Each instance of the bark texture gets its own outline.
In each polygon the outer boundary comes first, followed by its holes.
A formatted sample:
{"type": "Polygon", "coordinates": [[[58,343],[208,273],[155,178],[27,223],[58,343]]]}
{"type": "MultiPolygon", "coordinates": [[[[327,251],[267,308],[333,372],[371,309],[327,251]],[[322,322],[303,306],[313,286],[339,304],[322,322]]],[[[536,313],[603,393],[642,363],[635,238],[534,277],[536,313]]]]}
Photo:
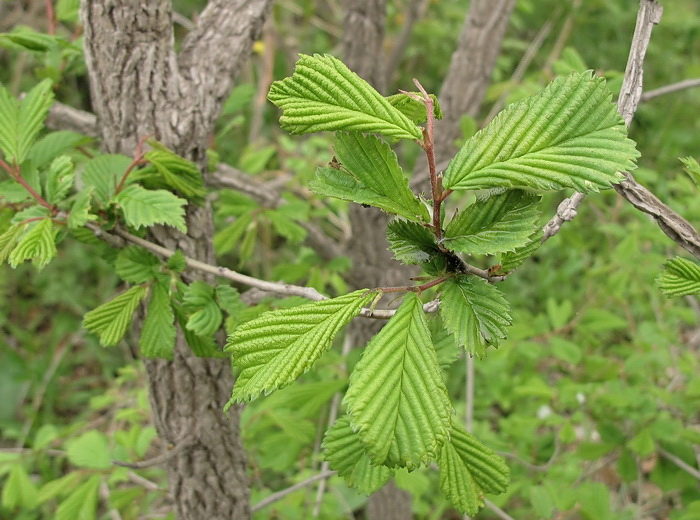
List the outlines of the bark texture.
{"type": "MultiPolygon", "coordinates": [[[[212,0],[201,14],[197,26],[184,41],[179,55],[174,52],[171,0],[93,0],[81,2],[81,16],[85,29],[85,50],[90,79],[92,103],[105,151],[132,155],[139,139],[151,135],[181,155],[194,161],[204,170],[207,141],[223,101],[262,26],[271,0],[212,0]]],[[[154,420],[163,445],[175,445],[174,454],[166,463],[177,519],[243,519],[250,517],[245,455],[240,440],[238,409],[223,416],[222,407],[228,399],[233,382],[228,360],[195,358],[179,333],[173,361],[151,360],[146,362],[154,420]]],[[[181,249],[187,255],[208,262],[214,260],[211,239],[213,228],[210,208],[189,205],[187,212],[188,235],[184,235],[169,228],[154,229],[153,239],[168,248],[181,249]]]]}
{"type": "Polygon", "coordinates": [[[460,137],[459,119],[465,114],[475,117],[481,105],[486,89],[490,82],[492,74],[516,0],[473,0],[461,32],[457,47],[451,58],[450,66],[440,92],[439,99],[445,117],[436,128],[436,158],[439,163],[455,152],[454,141],[460,137]]]}
{"type": "MultiPolygon", "coordinates": [[[[352,203],[350,210],[352,234],[346,254],[353,260],[353,269],[350,275],[350,282],[354,289],[406,284],[409,276],[406,269],[392,259],[385,236],[388,219],[386,214],[375,208],[366,208],[352,203]]],[[[346,0],[345,5],[343,49],[344,60],[348,67],[381,91],[384,78],[382,67],[382,46],[384,41],[386,4],[385,0],[346,0]]],[[[370,497],[366,514],[368,520],[404,520],[412,516],[411,496],[391,483],[370,497]]],[[[363,347],[381,328],[383,322],[372,320],[355,320],[349,328],[350,342],[355,347],[363,347]]]]}

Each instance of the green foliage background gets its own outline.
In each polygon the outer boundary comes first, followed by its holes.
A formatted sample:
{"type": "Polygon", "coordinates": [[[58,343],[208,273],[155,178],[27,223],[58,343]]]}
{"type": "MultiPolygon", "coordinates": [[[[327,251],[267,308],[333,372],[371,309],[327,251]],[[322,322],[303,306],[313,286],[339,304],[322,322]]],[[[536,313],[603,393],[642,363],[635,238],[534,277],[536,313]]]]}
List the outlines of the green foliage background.
{"type": "MultiPolygon", "coordinates": [[[[696,299],[666,299],[653,282],[667,258],[682,254],[651,222],[609,191],[585,200],[576,218],[501,286],[515,314],[509,338],[476,365],[475,435],[505,456],[512,474],[508,492],[490,499],[514,518],[630,519],[642,517],[690,520],[700,517],[699,482],[672,459],[681,460],[696,470],[700,431],[697,412],[700,403],[699,308],[696,299]]],[[[135,340],[105,350],[81,330],[81,316],[123,289],[110,266],[109,253],[76,241],[64,243],[52,264],[39,273],[31,265],[0,266],[0,464],[0,518],[52,518],[60,503],[65,519],[87,503],[101,481],[110,489],[110,503],[125,519],[158,512],[167,504],[164,473],[156,469],[134,471],[111,466],[111,459],[139,460],[157,452],[148,409],[143,371],[135,356],[135,340]]],[[[501,95],[510,103],[540,89],[555,75],[592,68],[606,76],[612,89],[619,88],[638,4],[624,0],[594,0],[571,4],[551,1],[520,0],[517,5],[481,118],[501,95]],[[528,46],[548,19],[553,29],[519,84],[509,78],[528,46]],[[566,17],[572,15],[573,25],[565,47],[554,62],[548,59],[566,17]]],[[[222,191],[216,200],[218,261],[258,277],[310,285],[337,295],[346,290],[347,259],[322,260],[309,248],[298,246],[306,234],[299,222],[322,218],[329,234],[339,236],[347,222],[346,204],[331,200],[290,198],[279,210],[267,210],[238,193],[222,191]]],[[[332,397],[345,368],[337,345],[299,382],[245,408],[242,432],[250,455],[252,502],[315,474],[320,464],[318,447],[332,397]]],[[[290,193],[309,182],[317,165],[327,163],[331,154],[328,136],[291,137],[280,131],[274,107],[254,108],[266,40],[243,73],[222,114],[213,146],[216,157],[264,180],[285,179],[290,193]],[[255,141],[248,140],[254,118],[261,118],[262,130],[255,141]]],[[[640,106],[630,132],[642,154],[636,177],[697,226],[700,222],[697,190],[683,172],[678,156],[700,156],[700,88],[654,99],[640,106]]],[[[433,0],[426,17],[418,23],[390,90],[412,89],[411,77],[418,77],[429,92],[438,92],[469,2],[433,0]]],[[[664,18],[654,32],[645,67],[646,90],[700,75],[700,6],[693,0],[665,2],[664,18]]],[[[275,80],[290,75],[297,53],[333,52],[343,31],[338,2],[279,2],[274,9],[275,80]]],[[[88,109],[85,67],[74,48],[27,53],[3,38],[0,53],[0,80],[16,95],[48,76],[58,81],[57,100],[88,109]]],[[[413,494],[415,518],[450,518],[449,503],[440,497],[438,473],[423,470],[411,473],[397,472],[396,483],[413,494]]],[[[320,518],[343,518],[367,501],[334,477],[321,509],[320,518]]],[[[256,518],[308,518],[315,490],[308,488],[256,513],[256,518]]],[[[453,364],[447,383],[453,403],[465,403],[464,362],[453,364]]],[[[388,15],[389,43],[394,42],[404,21],[404,2],[390,2],[388,15]]],[[[77,25],[68,2],[61,2],[67,14],[59,32],[68,39],[77,25]]],[[[174,1],[177,11],[191,17],[205,2],[174,1]]],[[[544,196],[551,215],[562,194],[544,196]]],[[[42,32],[46,21],[39,16],[24,22],[42,32]]],[[[245,310],[247,320],[267,306],[285,304],[265,301],[259,309],[245,310]]],[[[408,151],[399,158],[409,167],[414,156],[408,151]]],[[[465,121],[465,135],[482,123],[465,121]]],[[[347,362],[350,369],[360,354],[351,352],[347,362]]],[[[497,518],[486,508],[476,518],[497,518]]]]}

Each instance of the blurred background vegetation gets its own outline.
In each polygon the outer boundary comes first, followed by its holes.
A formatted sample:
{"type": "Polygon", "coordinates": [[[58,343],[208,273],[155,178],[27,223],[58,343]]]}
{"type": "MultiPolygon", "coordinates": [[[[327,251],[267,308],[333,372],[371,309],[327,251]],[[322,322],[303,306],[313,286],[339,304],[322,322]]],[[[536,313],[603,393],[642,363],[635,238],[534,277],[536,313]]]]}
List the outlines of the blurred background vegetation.
{"type": "MultiPolygon", "coordinates": [[[[506,494],[489,499],[514,519],[700,519],[700,303],[692,298],[668,300],[653,283],[667,257],[684,254],[650,221],[611,191],[585,199],[576,218],[501,286],[515,311],[510,339],[476,365],[475,434],[508,459],[513,481],[506,494]]],[[[107,258],[83,243],[67,241],[52,265],[39,274],[31,265],[0,269],[0,519],[78,518],[74,512],[87,511],[85,518],[169,518],[164,471],[113,466],[110,460],[140,460],[156,453],[143,371],[128,340],[108,351],[80,329],[82,315],[114,294],[120,284],[107,258]]],[[[303,244],[305,220],[321,221],[327,234],[343,240],[349,227],[346,204],[314,198],[303,188],[317,165],[327,163],[333,154],[328,136],[288,137],[277,127],[277,110],[264,100],[270,82],[290,74],[298,53],[339,53],[343,14],[340,0],[280,0],[224,109],[212,142],[212,161],[222,161],[275,186],[283,186],[290,203],[278,210],[266,210],[245,196],[225,189],[212,195],[218,225],[215,240],[220,263],[259,277],[311,285],[332,295],[345,291],[349,259],[324,260],[303,244]]],[[[519,0],[480,117],[462,122],[466,138],[492,116],[492,108],[536,92],[557,74],[592,68],[606,77],[613,92],[620,88],[638,4],[630,0],[519,0]]],[[[298,383],[248,407],[243,416],[253,502],[315,474],[320,466],[319,445],[332,395],[343,386],[338,377],[342,360],[338,349],[298,383]]],[[[36,40],[48,29],[43,0],[1,1],[0,7],[0,81],[18,95],[46,76],[56,80],[58,100],[89,111],[90,105],[75,0],[57,1],[57,33],[71,43],[28,46],[12,34],[36,40]]],[[[637,178],[691,222],[700,226],[700,199],[677,157],[700,156],[700,87],[650,99],[640,105],[629,133],[642,153],[637,178]]],[[[431,92],[438,92],[470,2],[462,0],[429,0],[405,48],[387,93],[410,87],[414,76],[431,92]]],[[[655,28],[645,65],[645,90],[700,76],[700,4],[695,0],[665,1],[662,23],[655,28]]],[[[438,492],[437,473],[423,470],[397,476],[398,486],[412,493],[415,519],[460,519],[438,492]]],[[[333,478],[319,518],[361,518],[366,499],[333,478]]],[[[311,485],[255,513],[255,518],[310,519],[316,490],[311,485]]],[[[405,20],[407,0],[388,2],[386,55],[392,54],[405,20]]],[[[448,372],[448,385],[459,414],[465,414],[465,363],[458,360],[448,372]]],[[[205,0],[175,0],[177,35],[183,37],[205,0]]],[[[548,197],[545,216],[552,215],[563,194],[548,197]]],[[[416,151],[406,149],[401,158],[409,171],[416,151]]],[[[499,515],[488,508],[476,517],[495,520],[499,515]]]]}

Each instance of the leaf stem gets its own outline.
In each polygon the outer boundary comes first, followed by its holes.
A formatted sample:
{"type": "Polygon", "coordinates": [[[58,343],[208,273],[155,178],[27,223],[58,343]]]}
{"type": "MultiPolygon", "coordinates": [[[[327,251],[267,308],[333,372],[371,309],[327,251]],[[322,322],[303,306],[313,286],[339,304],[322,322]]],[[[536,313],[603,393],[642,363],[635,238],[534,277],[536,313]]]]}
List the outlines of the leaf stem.
{"type": "Polygon", "coordinates": [[[128,177],[135,167],[141,165],[145,163],[144,159],[145,153],[143,150],[143,146],[146,141],[150,136],[143,136],[139,141],[136,148],[133,160],[125,171],[115,189],[115,195],[121,192],[128,177]]]}
{"type": "Polygon", "coordinates": [[[433,279],[423,284],[419,285],[412,285],[392,287],[381,287],[377,289],[382,293],[412,292],[419,294],[428,289],[444,282],[451,278],[450,276],[444,276],[437,278],[433,279]]]}
{"type": "Polygon", "coordinates": [[[53,212],[54,207],[42,197],[22,178],[19,166],[15,164],[11,166],[1,159],[0,160],[0,166],[8,172],[10,176],[14,179],[28,191],[37,202],[53,212]]]}

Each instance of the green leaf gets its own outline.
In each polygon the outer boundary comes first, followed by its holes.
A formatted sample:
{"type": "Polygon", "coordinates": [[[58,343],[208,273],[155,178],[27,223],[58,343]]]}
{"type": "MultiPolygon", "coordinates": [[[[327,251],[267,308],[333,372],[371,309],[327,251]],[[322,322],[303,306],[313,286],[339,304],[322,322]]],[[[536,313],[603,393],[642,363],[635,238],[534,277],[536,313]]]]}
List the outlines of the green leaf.
{"type": "Polygon", "coordinates": [[[201,198],[207,195],[202,174],[194,163],[175,154],[156,141],[150,140],[149,144],[156,147],[145,154],[145,159],[151,163],[152,167],[141,170],[138,175],[153,174],[160,184],[157,188],[171,188],[177,190],[184,196],[190,198],[201,198]]]}
{"type": "Polygon", "coordinates": [[[138,185],[130,185],[118,194],[114,199],[121,208],[127,224],[135,228],[146,227],[156,224],[163,224],[171,226],[186,234],[187,230],[184,218],[186,201],[165,190],[147,190],[138,185]]]}
{"type": "Polygon", "coordinates": [[[187,321],[188,317],[180,305],[174,305],[173,308],[178,323],[187,343],[192,351],[197,357],[208,358],[216,358],[227,357],[222,351],[219,346],[214,340],[213,336],[201,336],[186,328],[187,321]]]}
{"type": "Polygon", "coordinates": [[[485,357],[487,345],[498,346],[500,340],[507,336],[506,328],[511,324],[510,308],[502,293],[492,285],[484,280],[471,276],[463,276],[447,281],[443,286],[440,310],[446,328],[454,334],[459,344],[464,347],[469,354],[485,357]]]}
{"type": "Polygon", "coordinates": [[[692,157],[687,157],[678,159],[683,163],[686,172],[696,186],[700,188],[700,166],[696,160],[692,157]]]}
{"type": "Polygon", "coordinates": [[[221,326],[223,319],[222,313],[217,303],[214,298],[214,291],[213,287],[206,283],[200,281],[196,281],[188,286],[183,296],[184,310],[190,315],[186,324],[186,329],[191,331],[200,336],[209,336],[215,334],[221,326]]]}
{"type": "Polygon", "coordinates": [[[167,267],[172,270],[176,272],[180,272],[184,271],[187,266],[186,258],[184,254],[181,250],[177,250],[167,261],[167,267]]]}
{"type": "Polygon", "coordinates": [[[53,160],[49,168],[46,183],[46,187],[44,191],[46,200],[51,204],[55,204],[65,199],[73,185],[74,175],[74,166],[70,158],[66,155],[62,155],[53,160]]]}
{"type": "Polygon", "coordinates": [[[400,166],[396,155],[387,144],[371,134],[366,136],[357,132],[337,132],[335,143],[335,150],[340,162],[338,171],[344,174],[352,176],[361,188],[371,190],[376,198],[383,202],[378,207],[398,214],[410,220],[428,222],[430,218],[426,207],[414,195],[409,188],[407,180],[400,166]]]}
{"type": "Polygon", "coordinates": [[[461,190],[501,187],[526,187],[544,190],[573,188],[581,192],[597,191],[623,179],[619,172],[634,170],[637,153],[634,142],[628,139],[624,123],[605,86],[605,80],[589,73],[576,73],[556,79],[541,92],[507,107],[485,128],[468,140],[448,166],[443,183],[445,188],[461,190]]]}
{"type": "Polygon", "coordinates": [[[665,271],[657,278],[657,284],[667,297],[673,297],[696,294],[700,294],[700,266],[698,263],[679,257],[667,261],[664,265],[665,271]]]}
{"type": "Polygon", "coordinates": [[[87,187],[93,186],[98,200],[105,207],[115,194],[115,190],[122,177],[131,164],[132,159],[123,155],[115,154],[106,154],[91,159],[86,163],[82,177],[83,184],[87,187]]]}
{"type": "Polygon", "coordinates": [[[47,114],[53,100],[52,81],[47,79],[35,86],[18,104],[4,87],[0,86],[0,149],[4,152],[7,162],[21,164],[26,158],[30,148],[42,127],[47,114]]]}
{"type": "Polygon", "coordinates": [[[254,210],[250,210],[239,216],[232,224],[215,234],[213,242],[215,249],[218,254],[223,254],[233,250],[239,245],[241,238],[248,228],[252,225],[253,221],[254,210]]]}
{"type": "Polygon", "coordinates": [[[452,430],[449,441],[444,444],[438,462],[440,470],[440,488],[456,508],[460,512],[473,516],[484,504],[484,493],[491,493],[496,494],[505,492],[510,479],[510,472],[504,460],[470,434],[453,418],[452,423],[452,430]]]}
{"type": "Polygon", "coordinates": [[[22,50],[26,50],[34,52],[46,52],[56,45],[58,38],[54,36],[45,33],[39,32],[28,26],[21,25],[14,27],[12,33],[0,33],[0,43],[3,46],[9,46],[4,42],[9,42],[17,46],[22,50]]]}
{"type": "Polygon", "coordinates": [[[68,216],[68,226],[71,230],[75,230],[84,226],[88,221],[98,219],[95,215],[90,214],[91,205],[91,201],[95,188],[92,186],[85,188],[78,193],[74,200],[68,216]]]}
{"type": "Polygon", "coordinates": [[[384,466],[373,466],[360,441],[358,434],[352,431],[349,416],[343,416],[337,420],[327,432],[323,441],[324,459],[328,461],[331,469],[336,470],[349,486],[365,494],[369,495],[384,486],[393,475],[394,471],[384,466]]]}
{"type": "Polygon", "coordinates": [[[274,390],[288,385],[310,369],[317,359],[331,347],[333,340],[340,330],[358,314],[364,305],[370,302],[375,295],[364,289],[337,298],[315,302],[291,308],[266,313],[255,319],[239,326],[229,338],[225,350],[232,355],[234,364],[242,369],[236,381],[230,403],[249,401],[261,393],[268,394],[274,390]]]}
{"type": "Polygon", "coordinates": [[[518,248],[517,246],[513,252],[505,252],[500,258],[501,271],[505,273],[512,271],[521,265],[537,251],[542,244],[542,239],[543,233],[541,228],[530,235],[528,242],[518,248]]]}
{"type": "Polygon", "coordinates": [[[81,474],[77,472],[71,472],[60,478],[47,482],[40,488],[38,498],[39,503],[42,504],[56,497],[56,496],[65,494],[69,489],[73,488],[77,481],[81,479],[81,474]]]}
{"type": "MultiPolygon", "coordinates": [[[[411,97],[406,92],[386,97],[389,103],[416,124],[424,123],[427,119],[427,112],[425,104],[411,97]]],[[[429,97],[433,100],[434,105],[433,112],[435,119],[439,120],[443,118],[443,114],[437,96],[429,93],[429,97]]],[[[420,95],[417,91],[411,94],[420,95]]]]}
{"type": "Polygon", "coordinates": [[[444,245],[450,249],[464,254],[492,254],[508,251],[512,251],[528,242],[536,224],[538,216],[537,205],[540,198],[521,190],[510,190],[485,198],[478,198],[474,203],[458,214],[450,221],[445,230],[444,245]]]}
{"type": "Polygon", "coordinates": [[[405,139],[423,139],[421,130],[383,97],[364,80],[348,69],[340,60],[328,55],[301,55],[296,65],[294,74],[290,77],[272,84],[268,98],[284,111],[279,123],[283,128],[293,134],[300,134],[324,131],[349,130],[371,133],[379,133],[389,137],[405,139]]]}
{"type": "Polygon", "coordinates": [[[0,199],[10,203],[18,203],[28,201],[32,198],[30,193],[20,184],[14,180],[8,180],[0,182],[0,199]]]}
{"type": "Polygon", "coordinates": [[[275,210],[265,211],[265,215],[272,225],[277,233],[293,243],[297,244],[303,241],[306,237],[307,233],[306,229],[301,226],[283,214],[275,210]]]}
{"type": "Polygon", "coordinates": [[[146,282],[155,279],[161,264],[157,257],[139,246],[127,246],[118,252],[115,262],[115,268],[118,275],[125,281],[138,284],[146,282]]]}
{"type": "Polygon", "coordinates": [[[67,451],[69,461],[76,466],[91,469],[108,469],[112,467],[111,459],[107,437],[102,433],[96,430],[91,430],[73,440],[68,444],[67,451]]]}
{"type": "Polygon", "coordinates": [[[95,474],[90,477],[70,494],[65,500],[58,505],[56,512],[55,520],[95,520],[98,500],[98,492],[102,477],[98,474],[95,474]]]}
{"type": "Polygon", "coordinates": [[[131,323],[133,314],[140,302],[145,296],[147,291],[145,286],[134,286],[110,301],[85,314],[82,326],[87,330],[98,335],[103,346],[112,346],[117,344],[123,337],[131,323]]]}
{"type": "Polygon", "coordinates": [[[56,255],[55,234],[52,222],[50,218],[45,218],[37,222],[20,240],[18,244],[9,257],[9,263],[14,268],[26,260],[31,259],[33,264],[40,270],[44,268],[56,255]]]}
{"type": "Polygon", "coordinates": [[[174,315],[167,290],[160,284],[156,283],[152,286],[151,295],[146,314],[141,331],[139,342],[141,354],[146,357],[167,359],[172,360],[175,343],[176,331],[174,323],[174,315]]]}
{"type": "Polygon", "coordinates": [[[399,219],[395,219],[387,226],[387,239],[390,245],[390,249],[393,253],[395,259],[406,264],[421,264],[427,262],[434,256],[440,253],[432,233],[426,228],[417,223],[409,222],[399,219]]]}
{"type": "Polygon", "coordinates": [[[15,247],[19,239],[28,224],[21,223],[10,226],[0,237],[0,263],[4,263],[6,259],[10,256],[10,254],[15,247]]]}
{"type": "Polygon", "coordinates": [[[408,293],[396,313],[376,336],[370,341],[350,377],[348,390],[344,399],[352,424],[373,463],[394,467],[405,467],[410,471],[435,459],[449,434],[450,417],[452,410],[420,300],[414,293],[408,293]]]}
{"type": "Polygon", "coordinates": [[[41,168],[47,165],[56,158],[64,154],[80,145],[89,143],[91,139],[78,133],[69,131],[55,131],[44,136],[35,142],[32,147],[29,155],[35,168],[41,168]]]}
{"type": "Polygon", "coordinates": [[[3,486],[2,493],[2,505],[4,509],[13,510],[17,508],[26,509],[33,509],[38,504],[38,491],[29,476],[25,468],[20,463],[14,463],[10,465],[9,475],[3,486]]]}

